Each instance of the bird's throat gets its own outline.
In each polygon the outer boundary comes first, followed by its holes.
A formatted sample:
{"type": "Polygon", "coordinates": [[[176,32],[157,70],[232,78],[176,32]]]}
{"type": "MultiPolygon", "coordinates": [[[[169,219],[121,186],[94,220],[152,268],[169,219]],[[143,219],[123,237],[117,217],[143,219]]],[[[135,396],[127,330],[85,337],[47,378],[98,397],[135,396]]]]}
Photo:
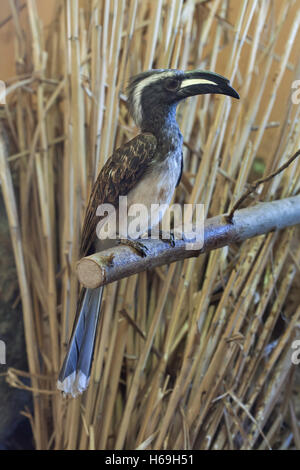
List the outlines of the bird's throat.
{"type": "Polygon", "coordinates": [[[173,151],[182,146],[182,135],[176,119],[176,105],[164,107],[161,106],[156,109],[152,109],[144,119],[141,127],[143,132],[149,132],[156,136],[158,146],[158,151],[163,154],[166,152],[173,151]]]}

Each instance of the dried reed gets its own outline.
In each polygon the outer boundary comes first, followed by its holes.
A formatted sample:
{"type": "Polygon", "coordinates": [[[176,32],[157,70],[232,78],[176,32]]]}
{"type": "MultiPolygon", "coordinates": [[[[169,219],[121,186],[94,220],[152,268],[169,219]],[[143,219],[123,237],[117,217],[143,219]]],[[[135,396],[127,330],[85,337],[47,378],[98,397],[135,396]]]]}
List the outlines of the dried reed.
{"type": "MultiPolygon", "coordinates": [[[[128,115],[123,91],[129,76],[149,68],[202,68],[214,70],[230,78],[242,96],[239,103],[217,96],[200,97],[184,104],[179,110],[178,117],[185,141],[183,182],[177,190],[176,199],[181,202],[204,202],[207,216],[217,215],[229,210],[244,191],[258,156],[263,156],[266,170],[275,170],[300,147],[300,106],[291,105],[291,82],[298,78],[294,46],[299,43],[300,10],[295,1],[242,0],[212,1],[174,0],[90,0],[57,0],[55,17],[46,31],[37,13],[36,0],[26,0],[26,25],[21,24],[16,0],[10,0],[11,14],[16,31],[15,52],[17,77],[11,83],[4,118],[17,147],[17,154],[7,155],[2,139],[0,154],[2,188],[5,198],[19,279],[34,407],[31,419],[37,449],[210,449],[299,448],[299,430],[292,391],[295,368],[291,361],[291,345],[299,328],[300,309],[288,297],[299,274],[300,259],[299,232],[293,228],[263,236],[192,259],[154,269],[110,285],[106,289],[90,386],[84,396],[67,401],[56,391],[56,378],[72,325],[77,299],[78,283],[75,270],[81,225],[87,198],[95,177],[115,146],[133,137],[137,131],[128,115]],[[11,180],[11,170],[18,175],[18,183],[14,190],[11,180]],[[287,37],[284,27],[290,25],[287,37]]],[[[288,169],[264,185],[261,198],[265,201],[296,195],[300,189],[300,163],[296,160],[288,169]]],[[[23,375],[14,370],[7,376],[12,386],[20,386],[23,375]]]]}

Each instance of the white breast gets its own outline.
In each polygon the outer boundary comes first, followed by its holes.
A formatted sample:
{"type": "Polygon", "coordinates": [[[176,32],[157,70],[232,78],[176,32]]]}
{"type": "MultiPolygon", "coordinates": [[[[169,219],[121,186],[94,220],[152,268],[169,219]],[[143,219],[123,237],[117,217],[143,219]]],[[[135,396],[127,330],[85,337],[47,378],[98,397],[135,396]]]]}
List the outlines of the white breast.
{"type": "Polygon", "coordinates": [[[142,217],[140,217],[141,223],[140,231],[144,233],[159,223],[171,201],[180,173],[180,161],[173,153],[163,161],[155,166],[151,172],[147,173],[135,187],[128,193],[128,227],[134,215],[130,216],[130,206],[142,204],[146,210],[141,209],[140,213],[142,217]]]}
{"type": "MultiPolygon", "coordinates": [[[[158,225],[171,201],[181,170],[181,161],[177,154],[172,153],[165,159],[162,162],[158,163],[149,171],[145,175],[134,187],[127,195],[128,216],[125,224],[123,219],[127,214],[117,212],[117,230],[120,238],[137,238],[152,228],[158,225]],[[122,227],[126,230],[123,234],[122,227]],[[121,221],[120,226],[118,220],[121,221]]],[[[111,225],[111,218],[109,215],[100,222],[97,230],[98,238],[103,238],[100,233],[105,233],[105,238],[115,238],[113,233],[107,234],[111,230],[103,229],[107,223],[111,225]]]]}

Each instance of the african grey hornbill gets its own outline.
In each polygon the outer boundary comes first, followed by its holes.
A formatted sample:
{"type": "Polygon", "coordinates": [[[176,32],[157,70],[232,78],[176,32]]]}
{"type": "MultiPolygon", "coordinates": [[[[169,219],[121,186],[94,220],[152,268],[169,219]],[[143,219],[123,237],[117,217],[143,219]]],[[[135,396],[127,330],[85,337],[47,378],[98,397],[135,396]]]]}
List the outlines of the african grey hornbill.
{"type": "MultiPolygon", "coordinates": [[[[182,149],[183,138],[176,120],[176,107],[182,100],[193,95],[208,94],[221,94],[239,98],[238,93],[229,85],[229,80],[215,73],[198,70],[185,72],[178,70],[162,70],[146,71],[132,78],[128,88],[128,98],[129,110],[137,125],[141,129],[141,133],[121,147],[117,149],[107,161],[100,172],[92,190],[84,221],[81,242],[81,257],[92,251],[102,249],[96,234],[99,217],[96,213],[99,205],[110,202],[118,212],[119,196],[127,196],[128,207],[133,204],[142,204],[148,208],[148,214],[151,213],[151,204],[160,204],[169,205],[175,189],[181,178],[183,162],[182,149]]],[[[93,356],[95,337],[102,295],[102,287],[83,290],[78,303],[76,318],[67,354],[60,373],[58,383],[59,389],[74,396],[87,388],[89,380],[93,356]]],[[[164,211],[158,211],[154,217],[143,218],[141,232],[147,232],[160,221],[164,211]]],[[[125,238],[121,231],[119,226],[118,238],[125,238]]],[[[105,223],[108,215],[101,220],[101,224],[105,223]]]]}

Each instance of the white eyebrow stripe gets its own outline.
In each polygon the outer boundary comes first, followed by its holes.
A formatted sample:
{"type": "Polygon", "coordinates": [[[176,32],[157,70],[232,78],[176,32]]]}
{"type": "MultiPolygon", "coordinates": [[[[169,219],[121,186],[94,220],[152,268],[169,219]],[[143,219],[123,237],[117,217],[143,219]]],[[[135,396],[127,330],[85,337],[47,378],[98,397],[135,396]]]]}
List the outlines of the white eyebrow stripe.
{"type": "Polygon", "coordinates": [[[169,71],[167,72],[158,72],[140,81],[134,90],[133,99],[133,110],[132,112],[134,120],[140,128],[142,121],[142,111],[141,98],[143,89],[150,84],[155,82],[160,79],[174,76],[174,71],[169,71]]]}
{"type": "Polygon", "coordinates": [[[208,84],[217,85],[217,83],[216,82],[205,79],[200,78],[198,79],[186,79],[182,81],[180,89],[181,88],[182,88],[193,85],[208,84]]]}

